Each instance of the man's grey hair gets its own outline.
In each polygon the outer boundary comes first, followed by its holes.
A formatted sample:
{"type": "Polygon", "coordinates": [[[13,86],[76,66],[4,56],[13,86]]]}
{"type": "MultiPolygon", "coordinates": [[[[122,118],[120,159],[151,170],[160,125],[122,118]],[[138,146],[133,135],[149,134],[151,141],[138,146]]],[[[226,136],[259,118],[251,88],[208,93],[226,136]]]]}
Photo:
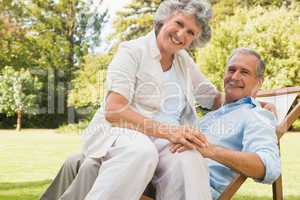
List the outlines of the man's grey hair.
{"type": "Polygon", "coordinates": [[[209,41],[211,37],[211,29],[209,25],[209,21],[212,16],[212,12],[210,3],[206,0],[164,0],[160,5],[157,10],[154,17],[154,29],[156,34],[158,34],[166,19],[170,17],[177,11],[181,12],[186,15],[193,16],[195,17],[197,24],[201,29],[201,34],[192,42],[191,47],[201,47],[205,45],[209,41]]]}
{"type": "Polygon", "coordinates": [[[232,58],[237,54],[241,54],[252,55],[256,57],[257,58],[256,73],[257,78],[264,80],[265,63],[262,59],[260,55],[255,51],[252,49],[243,47],[241,48],[237,48],[232,50],[232,52],[227,61],[227,65],[228,65],[232,58]]]}

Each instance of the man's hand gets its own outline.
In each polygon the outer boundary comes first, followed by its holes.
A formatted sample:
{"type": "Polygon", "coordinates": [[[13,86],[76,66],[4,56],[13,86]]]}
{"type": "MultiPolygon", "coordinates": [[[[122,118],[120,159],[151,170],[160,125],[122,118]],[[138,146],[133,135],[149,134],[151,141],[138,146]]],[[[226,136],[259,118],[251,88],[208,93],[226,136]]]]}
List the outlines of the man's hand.
{"type": "Polygon", "coordinates": [[[262,107],[263,108],[271,112],[277,117],[277,111],[275,105],[270,103],[264,102],[260,102],[260,103],[262,107]]]}
{"type": "Polygon", "coordinates": [[[208,146],[208,143],[206,137],[198,130],[187,126],[183,126],[175,127],[173,126],[170,130],[168,135],[167,138],[171,143],[176,144],[180,144],[182,147],[182,149],[196,149],[199,147],[204,147],[208,146]]]}

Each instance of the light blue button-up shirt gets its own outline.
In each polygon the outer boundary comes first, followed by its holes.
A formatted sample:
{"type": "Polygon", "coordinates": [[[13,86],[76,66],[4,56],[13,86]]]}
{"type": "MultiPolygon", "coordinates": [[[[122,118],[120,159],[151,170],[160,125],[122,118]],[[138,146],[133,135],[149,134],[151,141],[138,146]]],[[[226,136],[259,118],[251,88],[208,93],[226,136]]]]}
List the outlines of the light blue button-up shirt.
{"type": "MultiPolygon", "coordinates": [[[[276,133],[276,126],[277,120],[271,112],[261,108],[260,104],[252,98],[246,97],[236,102],[224,105],[220,108],[205,115],[198,123],[198,125],[201,130],[207,137],[210,143],[234,150],[239,151],[256,153],[261,159],[265,167],[265,177],[261,180],[255,180],[264,183],[272,183],[280,176],[280,162],[278,145],[276,133]]],[[[213,198],[216,200],[226,187],[237,174],[235,171],[215,161],[208,159],[208,164],[210,171],[210,182],[213,198]]]]}

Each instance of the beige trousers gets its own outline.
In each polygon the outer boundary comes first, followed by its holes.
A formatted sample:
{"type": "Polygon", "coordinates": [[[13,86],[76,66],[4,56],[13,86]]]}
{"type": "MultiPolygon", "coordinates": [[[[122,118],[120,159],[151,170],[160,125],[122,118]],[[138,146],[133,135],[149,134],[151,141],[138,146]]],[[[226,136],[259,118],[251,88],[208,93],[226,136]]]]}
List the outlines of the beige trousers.
{"type": "Polygon", "coordinates": [[[152,184],[156,190],[155,200],[211,200],[208,170],[205,159],[202,158],[201,154],[195,151],[189,151],[173,154],[169,151],[168,146],[152,148],[157,143],[152,141],[146,136],[143,135],[139,138],[131,137],[119,138],[103,160],[100,169],[100,162],[92,159],[82,162],[82,156],[78,155],[68,160],[41,199],[44,200],[55,200],[59,199],[66,200],[80,200],[84,199],[89,200],[138,200],[142,194],[150,180],[152,179],[152,184]],[[82,165],[78,171],[77,169],[80,164],[82,165]],[[76,170],[79,172],[76,177],[76,170]]]}
{"type": "Polygon", "coordinates": [[[75,154],[66,159],[66,160],[56,176],[50,185],[44,193],[40,198],[40,200],[52,200],[65,199],[80,200],[84,199],[87,194],[90,190],[94,182],[97,177],[100,166],[100,162],[94,159],[85,158],[83,154],[75,154]]]}

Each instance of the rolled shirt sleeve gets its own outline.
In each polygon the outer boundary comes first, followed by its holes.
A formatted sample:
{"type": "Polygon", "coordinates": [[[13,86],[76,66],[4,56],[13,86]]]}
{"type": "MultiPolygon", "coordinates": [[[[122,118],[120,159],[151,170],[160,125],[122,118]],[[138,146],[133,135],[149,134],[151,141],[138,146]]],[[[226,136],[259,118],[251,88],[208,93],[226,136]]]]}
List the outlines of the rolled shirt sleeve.
{"type": "Polygon", "coordinates": [[[257,110],[251,114],[249,114],[253,116],[249,116],[245,129],[243,141],[243,147],[242,151],[255,153],[259,156],[263,163],[265,168],[265,175],[263,179],[255,179],[255,181],[263,183],[272,183],[280,176],[281,170],[278,142],[276,134],[276,120],[273,114],[268,111],[264,110],[260,108],[253,108],[257,110]]]}
{"type": "Polygon", "coordinates": [[[108,68],[107,75],[107,87],[107,91],[110,92],[115,92],[121,95],[126,98],[129,102],[131,102],[134,94],[134,90],[136,79],[136,74],[138,66],[137,61],[134,55],[134,52],[131,50],[129,45],[125,42],[124,42],[120,44],[118,49],[113,59],[108,68]]]}

